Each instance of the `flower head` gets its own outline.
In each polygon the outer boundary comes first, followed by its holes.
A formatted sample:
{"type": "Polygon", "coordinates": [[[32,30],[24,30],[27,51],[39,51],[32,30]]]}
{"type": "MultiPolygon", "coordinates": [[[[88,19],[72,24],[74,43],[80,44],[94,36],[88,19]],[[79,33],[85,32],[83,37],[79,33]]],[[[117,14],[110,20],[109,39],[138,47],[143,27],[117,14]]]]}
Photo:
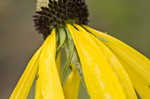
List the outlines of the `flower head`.
{"type": "Polygon", "coordinates": [[[85,24],[85,26],[88,22],[88,10],[86,5],[84,1],[85,0],[59,0],[57,1],[53,0],[49,0],[48,7],[42,7],[36,11],[36,15],[34,17],[35,26],[37,30],[45,36],[49,35],[51,32],[53,28],[57,28],[64,27],[66,23],[75,24],[73,23],[80,24],[85,24]]]}
{"type": "Polygon", "coordinates": [[[43,34],[45,40],[43,44],[31,59],[18,83],[9,99],[26,99],[28,95],[33,82],[36,79],[35,99],[76,99],[78,98],[80,83],[84,84],[89,95],[93,99],[138,99],[138,95],[143,99],[148,99],[150,96],[150,60],[140,53],[126,44],[119,40],[109,35],[102,32],[96,30],[87,26],[88,18],[88,12],[87,7],[84,0],[48,0],[44,5],[37,3],[38,5],[36,13],[34,17],[35,26],[38,31],[43,34]]]}

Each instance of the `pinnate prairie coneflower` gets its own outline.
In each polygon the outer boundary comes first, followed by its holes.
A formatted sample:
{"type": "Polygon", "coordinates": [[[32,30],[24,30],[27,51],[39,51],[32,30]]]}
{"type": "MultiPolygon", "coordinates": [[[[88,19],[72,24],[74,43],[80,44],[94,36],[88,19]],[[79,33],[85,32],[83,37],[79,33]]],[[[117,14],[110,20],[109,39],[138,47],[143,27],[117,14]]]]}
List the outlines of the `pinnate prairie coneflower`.
{"type": "Polygon", "coordinates": [[[35,99],[76,99],[78,98],[80,83],[84,84],[91,99],[139,99],[137,98],[146,99],[150,99],[150,60],[140,53],[134,49],[127,45],[121,41],[105,33],[96,30],[87,26],[88,22],[88,10],[84,0],[37,0],[37,10],[34,19],[35,26],[38,32],[43,34],[44,40],[45,40],[43,44],[32,57],[14,90],[11,95],[9,99],[26,99],[28,95],[34,80],[36,80],[35,91],[35,99]]]}

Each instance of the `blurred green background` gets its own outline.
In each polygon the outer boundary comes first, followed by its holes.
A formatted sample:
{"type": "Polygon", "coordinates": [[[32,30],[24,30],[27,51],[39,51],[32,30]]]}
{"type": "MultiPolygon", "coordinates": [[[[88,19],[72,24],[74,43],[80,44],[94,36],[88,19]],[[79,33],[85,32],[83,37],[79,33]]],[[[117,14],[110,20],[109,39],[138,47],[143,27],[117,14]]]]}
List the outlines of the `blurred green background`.
{"type": "MultiPolygon", "coordinates": [[[[29,59],[35,50],[41,45],[42,41],[42,36],[37,33],[34,28],[34,26],[32,20],[32,15],[34,14],[35,10],[36,0],[0,0],[0,99],[8,99],[9,96],[15,86],[17,81],[21,75],[29,59]]],[[[90,21],[89,25],[97,29],[107,32],[132,46],[144,54],[145,56],[150,57],[150,21],[150,5],[149,7],[150,1],[148,0],[87,0],[88,8],[89,6],[90,18],[89,16],[90,21]]],[[[85,94],[81,94],[82,97],[85,94]]]]}

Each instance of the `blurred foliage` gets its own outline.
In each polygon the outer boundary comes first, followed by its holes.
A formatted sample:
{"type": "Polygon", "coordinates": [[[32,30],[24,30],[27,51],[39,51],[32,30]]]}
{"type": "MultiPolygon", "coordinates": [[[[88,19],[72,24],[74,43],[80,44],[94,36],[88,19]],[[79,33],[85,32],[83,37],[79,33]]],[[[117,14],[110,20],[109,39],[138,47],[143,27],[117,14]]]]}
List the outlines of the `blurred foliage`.
{"type": "MultiPolygon", "coordinates": [[[[41,45],[42,41],[42,37],[35,31],[34,26],[32,20],[32,16],[34,13],[36,2],[35,0],[1,0],[0,3],[0,59],[0,76],[1,80],[0,85],[0,99],[7,99],[11,92],[15,86],[16,83],[24,69],[28,61],[32,55],[35,50],[41,45]]],[[[90,26],[91,26],[97,29],[107,32],[132,46],[141,52],[148,57],[150,57],[150,38],[149,40],[150,32],[149,28],[150,24],[150,5],[149,7],[150,1],[148,0],[87,0],[87,3],[89,7],[90,17],[90,26]]],[[[83,90],[79,97],[83,97],[81,99],[85,96],[83,92],[83,90]]]]}

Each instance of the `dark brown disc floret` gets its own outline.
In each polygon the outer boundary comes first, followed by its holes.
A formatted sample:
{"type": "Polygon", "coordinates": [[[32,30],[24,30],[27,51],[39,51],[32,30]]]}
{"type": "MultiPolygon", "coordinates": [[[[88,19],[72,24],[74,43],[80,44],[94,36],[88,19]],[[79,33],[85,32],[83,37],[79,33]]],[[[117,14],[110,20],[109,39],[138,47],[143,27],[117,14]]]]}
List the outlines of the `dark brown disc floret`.
{"type": "Polygon", "coordinates": [[[36,11],[36,14],[33,16],[36,29],[37,30],[45,36],[49,35],[51,32],[53,28],[61,27],[66,26],[64,25],[68,23],[73,24],[83,24],[87,25],[88,21],[88,12],[87,5],[86,5],[84,0],[56,0],[58,1],[53,0],[49,0],[49,2],[48,7],[41,7],[41,11],[36,11]]]}

